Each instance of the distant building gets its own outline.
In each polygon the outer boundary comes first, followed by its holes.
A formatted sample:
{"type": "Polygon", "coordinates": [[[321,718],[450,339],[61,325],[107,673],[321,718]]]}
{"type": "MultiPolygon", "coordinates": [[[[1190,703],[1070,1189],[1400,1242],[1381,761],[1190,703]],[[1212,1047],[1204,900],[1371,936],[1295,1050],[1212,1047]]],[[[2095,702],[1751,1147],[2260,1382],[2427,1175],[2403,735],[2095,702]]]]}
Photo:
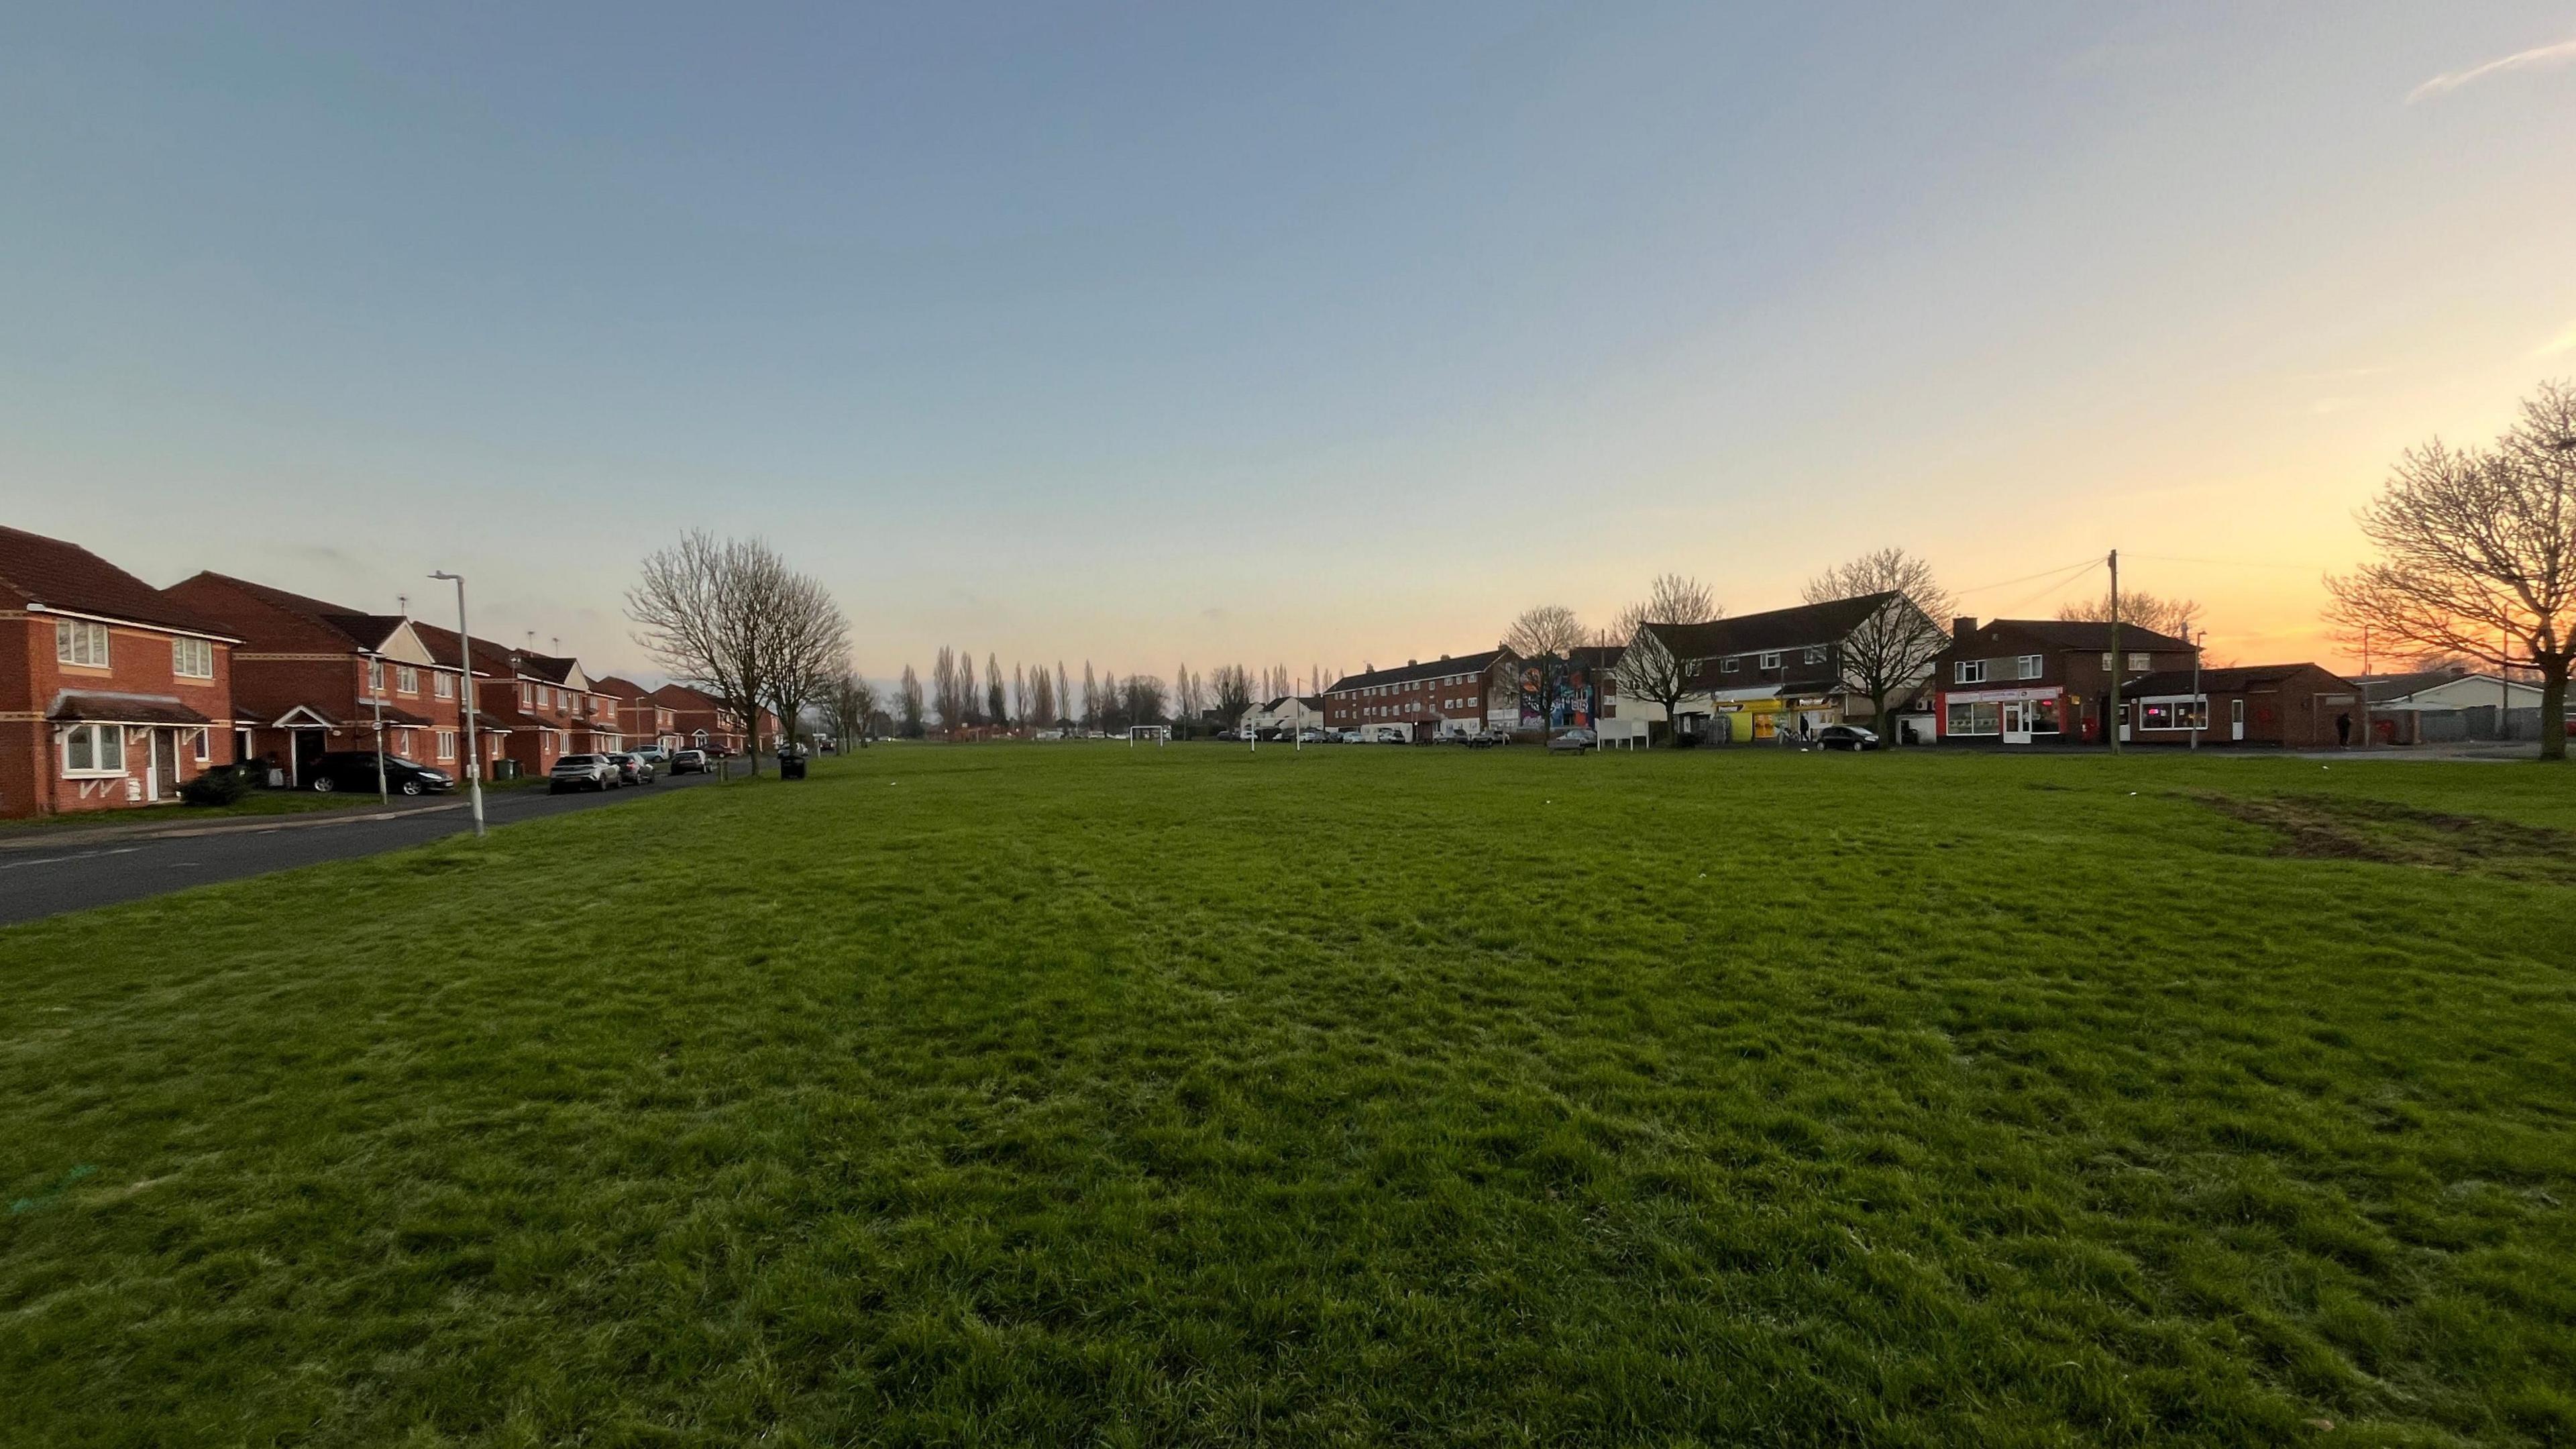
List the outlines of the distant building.
{"type": "Polygon", "coordinates": [[[1241,728],[1252,730],[1282,729],[1296,732],[1323,727],[1326,716],[1324,695],[1292,696],[1272,699],[1249,708],[1243,717],[1241,728]]]}
{"type": "MultiPolygon", "coordinates": [[[[1913,607],[1898,595],[1882,592],[1693,624],[1648,623],[1638,627],[1681,661],[1688,690],[1674,710],[1673,728],[1711,743],[1746,743],[1771,740],[1783,732],[1810,732],[1829,725],[1871,719],[1873,702],[1846,687],[1843,663],[1849,638],[1888,607],[1913,607]]],[[[1642,726],[1665,721],[1665,709],[1657,702],[1620,695],[1605,704],[1604,715],[1618,722],[1613,737],[1638,735],[1642,726]]]]}
{"type": "Polygon", "coordinates": [[[1355,729],[1371,735],[1386,733],[1407,739],[1473,734],[1486,727],[1490,713],[1512,721],[1501,728],[1516,727],[1519,716],[1516,687],[1511,672],[1514,662],[1505,650],[1496,649],[1463,656],[1444,656],[1431,661],[1409,661],[1404,667],[1365,671],[1336,680],[1322,695],[1325,726],[1334,729],[1355,729]]]}
{"type": "MultiPolygon", "coordinates": [[[[2543,695],[2537,683],[2459,669],[2365,676],[2356,681],[2368,694],[2374,735],[2381,743],[2400,744],[2536,738],[2543,695]]],[[[2571,699],[2563,727],[2576,734],[2576,699],[2571,699]]]]}
{"type": "Polygon", "coordinates": [[[2189,745],[2195,742],[2311,749],[2362,745],[2362,689],[2357,683],[2309,662],[2171,670],[2123,681],[2125,741],[2146,745],[2189,745]]]}
{"type": "Polygon", "coordinates": [[[2112,681],[2189,671],[2199,651],[2189,642],[2129,624],[2119,628],[2120,660],[2111,658],[2111,625],[2087,621],[1994,619],[1981,624],[1970,616],[1954,620],[1951,647],[1935,658],[1927,691],[1940,741],[2013,745],[2106,741],[2106,729],[2118,711],[2111,698],[2112,681]]]}

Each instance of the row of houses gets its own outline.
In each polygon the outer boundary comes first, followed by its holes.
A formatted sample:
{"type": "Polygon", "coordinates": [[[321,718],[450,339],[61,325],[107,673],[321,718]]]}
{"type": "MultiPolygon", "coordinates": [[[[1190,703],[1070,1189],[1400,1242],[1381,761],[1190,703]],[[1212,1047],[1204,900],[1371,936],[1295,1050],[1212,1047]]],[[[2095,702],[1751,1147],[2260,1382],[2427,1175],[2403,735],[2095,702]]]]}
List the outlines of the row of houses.
{"type": "MultiPolygon", "coordinates": [[[[700,691],[678,684],[650,688],[619,676],[593,676],[579,661],[476,638],[469,653],[457,633],[401,614],[374,613],[211,571],[159,589],[72,543],[0,526],[0,818],[119,808],[171,801],[196,773],[237,763],[253,763],[282,785],[301,786],[321,754],[376,749],[462,775],[545,774],[563,754],[614,751],[654,743],[738,752],[746,746],[740,718],[700,691]],[[467,713],[471,711],[478,759],[463,759],[467,713]]],[[[775,741],[776,718],[762,715],[764,745],[775,741]]]]}
{"type": "Polygon", "coordinates": [[[2363,742],[2364,720],[2381,743],[2418,739],[2413,723],[2388,719],[2409,706],[2312,662],[2204,668],[2194,642],[2125,624],[2114,638],[2107,622],[1956,617],[1943,632],[1949,644],[1900,690],[1884,722],[1847,667],[1874,631],[1938,629],[1899,594],[1871,594],[1693,624],[1646,624],[1624,645],[1573,650],[1561,667],[1542,668],[1500,648],[1350,674],[1332,683],[1318,702],[1326,727],[1407,739],[1465,736],[1488,730],[1595,729],[1608,743],[1656,741],[1677,733],[1706,744],[1757,743],[1854,723],[1909,742],[2025,746],[2078,743],[2217,744],[2318,748],[2363,742]],[[1620,695],[1616,673],[1621,656],[1649,635],[1680,664],[1683,691],[1672,707],[1620,695]]]}

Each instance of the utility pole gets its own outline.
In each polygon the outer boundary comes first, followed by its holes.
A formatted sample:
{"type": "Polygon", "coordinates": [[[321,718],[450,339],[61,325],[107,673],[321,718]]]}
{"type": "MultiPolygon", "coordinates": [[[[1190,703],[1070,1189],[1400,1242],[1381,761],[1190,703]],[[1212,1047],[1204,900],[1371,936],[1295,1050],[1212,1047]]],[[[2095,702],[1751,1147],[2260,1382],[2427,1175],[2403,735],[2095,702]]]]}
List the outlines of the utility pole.
{"type": "Polygon", "coordinates": [[[2105,716],[2105,731],[2112,753],[2118,754],[2121,748],[2120,731],[2125,719],[2125,705],[2122,686],[2123,657],[2120,648],[2120,611],[2118,554],[2116,548],[2108,553],[2110,588],[2109,655],[2110,694],[2105,716]]]}
{"type": "Polygon", "coordinates": [[[384,756],[384,729],[382,719],[383,662],[380,655],[369,660],[370,701],[373,718],[375,763],[379,786],[380,804],[390,804],[384,756]]]}
{"type": "Polygon", "coordinates": [[[465,601],[464,581],[461,575],[442,571],[433,573],[430,578],[454,582],[457,595],[463,717],[463,732],[473,825],[478,839],[485,835],[485,817],[483,796],[480,786],[481,764],[477,742],[476,726],[479,698],[475,687],[465,601]]]}
{"type": "Polygon", "coordinates": [[[2192,727],[2188,737],[2190,750],[2196,751],[2200,736],[2208,725],[2208,713],[2201,689],[2202,648],[2205,644],[2206,629],[2198,630],[2197,637],[2189,640],[2193,645],[2192,699],[2190,707],[2193,712],[2192,727]]]}
{"type": "Polygon", "coordinates": [[[2366,749],[2372,741],[2369,690],[2369,680],[2372,669],[2370,626],[2366,623],[2362,626],[2363,677],[2360,683],[2360,709],[2362,745],[2366,749]]]}

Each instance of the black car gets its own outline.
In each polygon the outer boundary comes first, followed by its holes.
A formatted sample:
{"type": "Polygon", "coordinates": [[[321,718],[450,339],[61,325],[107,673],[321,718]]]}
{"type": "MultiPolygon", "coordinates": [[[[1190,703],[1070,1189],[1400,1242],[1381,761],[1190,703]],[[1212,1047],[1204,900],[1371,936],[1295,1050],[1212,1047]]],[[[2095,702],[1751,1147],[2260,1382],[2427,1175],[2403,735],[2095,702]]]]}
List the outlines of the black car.
{"type": "MultiPolygon", "coordinates": [[[[378,756],[373,752],[349,752],[322,753],[302,769],[302,784],[316,792],[327,793],[342,790],[373,793],[378,787],[378,756]]],[[[449,773],[402,757],[386,756],[383,761],[383,784],[388,793],[410,796],[446,792],[456,783],[449,773]]]]}
{"type": "Polygon", "coordinates": [[[1875,733],[1865,728],[1839,724],[1824,727],[1815,736],[1817,747],[1827,750],[1844,750],[1857,751],[1881,749],[1881,741],[1875,733]]]}

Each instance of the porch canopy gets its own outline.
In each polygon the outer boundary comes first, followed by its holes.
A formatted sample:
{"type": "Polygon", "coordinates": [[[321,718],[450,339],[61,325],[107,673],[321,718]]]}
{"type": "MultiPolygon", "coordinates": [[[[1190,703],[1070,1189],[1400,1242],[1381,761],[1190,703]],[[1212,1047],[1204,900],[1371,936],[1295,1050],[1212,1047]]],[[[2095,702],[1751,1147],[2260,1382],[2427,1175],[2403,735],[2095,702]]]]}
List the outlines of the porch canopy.
{"type": "Polygon", "coordinates": [[[57,723],[104,723],[139,726],[205,727],[213,723],[208,717],[173,696],[87,691],[64,691],[57,695],[46,717],[57,723]]]}

